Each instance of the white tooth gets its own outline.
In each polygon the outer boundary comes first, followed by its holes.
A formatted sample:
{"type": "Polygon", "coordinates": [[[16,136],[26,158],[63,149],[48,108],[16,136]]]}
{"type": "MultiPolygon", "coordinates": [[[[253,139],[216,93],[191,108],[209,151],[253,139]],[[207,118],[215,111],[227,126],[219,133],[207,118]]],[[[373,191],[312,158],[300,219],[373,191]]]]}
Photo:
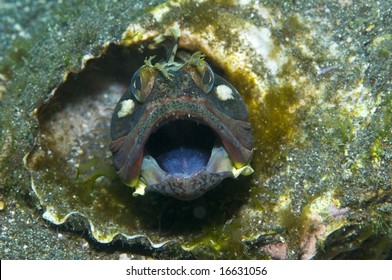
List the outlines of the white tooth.
{"type": "Polygon", "coordinates": [[[214,147],[212,150],[210,159],[207,165],[207,170],[212,173],[217,173],[221,172],[232,171],[233,165],[226,151],[223,147],[214,147]]]}
{"type": "Polygon", "coordinates": [[[207,170],[212,173],[228,172],[232,173],[234,178],[236,178],[241,174],[245,176],[252,174],[255,171],[248,165],[246,165],[238,169],[234,166],[228,155],[226,151],[223,147],[214,147],[212,150],[210,159],[207,165],[207,170]]]}
{"type": "Polygon", "coordinates": [[[168,176],[167,173],[162,170],[156,161],[153,157],[146,155],[148,156],[144,156],[141,169],[141,173],[140,175],[145,183],[147,184],[145,185],[151,185],[156,184],[161,182],[168,176]]]}

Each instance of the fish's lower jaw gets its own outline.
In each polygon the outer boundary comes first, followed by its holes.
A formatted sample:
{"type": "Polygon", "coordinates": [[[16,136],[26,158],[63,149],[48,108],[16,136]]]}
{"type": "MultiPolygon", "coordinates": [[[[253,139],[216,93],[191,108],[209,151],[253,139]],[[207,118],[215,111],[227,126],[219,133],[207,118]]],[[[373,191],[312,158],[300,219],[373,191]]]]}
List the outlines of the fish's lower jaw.
{"type": "Polygon", "coordinates": [[[192,200],[201,196],[227,178],[236,178],[240,175],[249,175],[254,171],[248,164],[240,168],[236,168],[225,149],[221,146],[215,146],[211,152],[211,156],[206,166],[200,170],[190,174],[186,173],[169,173],[161,168],[157,161],[151,156],[145,156],[143,160],[140,176],[135,188],[134,196],[143,195],[148,192],[157,192],[166,196],[174,197],[180,200],[192,200]]]}

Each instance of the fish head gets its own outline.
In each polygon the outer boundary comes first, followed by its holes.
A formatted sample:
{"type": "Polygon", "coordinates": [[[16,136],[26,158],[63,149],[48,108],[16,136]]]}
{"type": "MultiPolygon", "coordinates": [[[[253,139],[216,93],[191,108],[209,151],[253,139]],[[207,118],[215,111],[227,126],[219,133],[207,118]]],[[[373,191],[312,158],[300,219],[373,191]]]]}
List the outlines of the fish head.
{"type": "Polygon", "coordinates": [[[114,110],[111,122],[111,132],[112,142],[110,146],[118,175],[125,184],[136,188],[134,195],[152,191],[183,200],[191,200],[199,197],[226,178],[235,178],[241,174],[246,175],[254,172],[249,165],[253,152],[253,144],[251,126],[247,120],[248,116],[247,109],[239,92],[226,80],[215,73],[200,52],[196,52],[185,60],[176,59],[177,40],[172,38],[172,45],[166,60],[153,64],[154,57],[145,60],[145,64],[136,71],[131,80],[130,87],[121,98],[114,110]]]}

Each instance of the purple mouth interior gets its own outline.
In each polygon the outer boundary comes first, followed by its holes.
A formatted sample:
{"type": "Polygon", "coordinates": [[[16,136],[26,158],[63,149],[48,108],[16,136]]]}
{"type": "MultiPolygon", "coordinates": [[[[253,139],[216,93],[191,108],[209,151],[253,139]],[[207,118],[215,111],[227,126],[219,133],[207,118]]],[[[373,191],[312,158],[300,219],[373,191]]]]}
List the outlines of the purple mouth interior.
{"type": "Polygon", "coordinates": [[[215,133],[209,127],[191,120],[174,120],[163,125],[154,133],[150,137],[147,143],[145,151],[155,158],[160,167],[169,174],[179,177],[187,177],[201,170],[207,165],[211,155],[211,151],[218,139],[215,133]]]}
{"type": "Polygon", "coordinates": [[[180,147],[170,150],[160,155],[157,160],[158,163],[162,169],[170,174],[174,175],[178,177],[186,177],[198,172],[206,166],[208,162],[209,158],[208,151],[198,150],[197,148],[185,147],[180,147]]]}

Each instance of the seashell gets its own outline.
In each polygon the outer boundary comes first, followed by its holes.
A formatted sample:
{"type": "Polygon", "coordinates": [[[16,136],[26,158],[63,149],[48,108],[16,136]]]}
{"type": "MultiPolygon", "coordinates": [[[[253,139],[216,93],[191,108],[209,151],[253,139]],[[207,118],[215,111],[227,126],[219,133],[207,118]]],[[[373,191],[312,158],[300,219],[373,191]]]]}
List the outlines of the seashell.
{"type": "MultiPolygon", "coordinates": [[[[345,225],[347,213],[338,219],[331,218],[330,209],[350,209],[349,215],[354,215],[352,206],[340,202],[341,196],[335,189],[351,187],[340,179],[341,163],[346,161],[342,153],[329,153],[327,145],[341,143],[329,132],[321,134],[322,130],[335,130],[336,121],[349,120],[349,129],[340,129],[343,141],[348,141],[347,130],[354,135],[363,119],[369,122],[379,103],[372,101],[369,89],[363,84],[366,63],[321,74],[315,62],[328,64],[327,57],[336,65],[343,65],[348,57],[337,55],[337,43],[299,15],[288,16],[257,1],[218,1],[215,6],[208,1],[178,1],[169,1],[144,13],[129,24],[119,41],[106,43],[98,55],[81,54],[80,71],[65,72],[63,80],[33,112],[38,121],[38,133],[35,145],[25,158],[25,165],[31,174],[32,187],[44,209],[44,218],[57,225],[74,220],[87,222],[90,235],[99,242],[106,243],[118,238],[130,244],[136,243],[155,248],[173,246],[177,258],[182,249],[200,258],[311,258],[327,236],[345,225]],[[201,148],[177,145],[178,138],[172,140],[175,146],[156,151],[166,130],[171,130],[170,123],[178,125],[174,134],[194,138],[201,134],[210,154],[206,157],[201,148]],[[211,157],[219,157],[214,162],[224,163],[223,170],[236,179],[222,180],[226,175],[206,185],[207,177],[192,176],[208,168],[211,157]],[[202,99],[215,105],[205,111],[184,107],[173,113],[170,98],[195,98],[198,103],[202,99]],[[187,175],[192,186],[187,192],[180,192],[163,184],[169,177],[161,172],[176,174],[179,169],[183,186],[187,175]],[[340,71],[350,71],[350,86],[333,92],[335,100],[330,101],[331,92],[325,93],[326,88],[336,88],[340,80],[333,76],[340,71]],[[170,49],[165,31],[178,25],[180,35],[170,49]],[[170,82],[182,79],[181,87],[194,89],[190,94],[180,97],[170,82]],[[190,164],[189,170],[175,161],[185,156],[190,164]],[[153,119],[148,119],[147,110],[153,112],[167,108],[153,119]],[[224,112],[216,121],[204,114],[224,112]],[[169,95],[163,104],[159,104],[158,93],[169,95]],[[202,178],[203,189],[196,186],[198,178],[202,178]],[[254,168],[253,176],[237,176],[251,173],[250,162],[254,168]],[[317,145],[313,143],[313,135],[319,137],[317,145]],[[333,111],[338,102],[341,109],[333,111]],[[143,144],[150,154],[144,153],[143,144]],[[194,135],[186,130],[197,131],[194,135]],[[251,125],[253,138],[249,134],[251,125]]],[[[375,148],[374,165],[383,154],[375,148]]],[[[341,172],[345,177],[352,174],[341,172]]]]}
{"type": "MultiPolygon", "coordinates": [[[[215,67],[205,60],[203,55],[180,47],[179,52],[188,60],[168,67],[178,67],[183,76],[173,77],[170,69],[165,73],[168,64],[154,62],[165,61],[165,52],[163,48],[148,49],[153,40],[148,39],[129,45],[123,41],[119,44],[111,43],[105,46],[100,56],[84,55],[81,64],[81,72],[68,72],[60,85],[51,92],[48,99],[33,111],[39,123],[39,130],[35,145],[25,158],[25,165],[31,173],[33,189],[45,209],[44,218],[56,225],[82,217],[88,222],[92,237],[102,243],[110,242],[120,234],[130,241],[145,240],[154,247],[159,247],[170,241],[183,239],[188,230],[201,228],[206,219],[210,220],[220,219],[220,213],[213,214],[214,208],[227,203],[234,197],[247,195],[248,189],[243,180],[219,183],[227,177],[237,178],[241,173],[247,175],[254,171],[249,165],[253,152],[250,125],[247,121],[248,113],[242,97],[230,83],[211,69],[215,67]],[[196,183],[202,180],[200,189],[186,193],[170,193],[157,186],[143,186],[140,182],[133,188],[125,187],[124,182],[132,186],[130,182],[118,172],[115,155],[117,147],[116,141],[120,135],[134,126],[131,120],[143,104],[151,104],[152,93],[146,96],[146,91],[132,92],[130,84],[135,86],[134,91],[140,86],[134,80],[141,75],[145,75],[146,66],[152,64],[155,72],[156,86],[161,88],[175,79],[186,79],[195,94],[208,94],[213,105],[219,104],[220,115],[225,116],[235,142],[233,146],[230,141],[231,134],[226,134],[222,119],[210,119],[200,116],[198,122],[188,121],[192,114],[212,114],[207,111],[182,111],[181,115],[166,115],[179,127],[177,133],[195,129],[203,137],[210,135],[204,145],[209,145],[208,159],[212,164],[205,166],[206,156],[199,151],[185,146],[181,155],[190,153],[191,161],[197,161],[201,157],[204,165],[193,167],[185,172],[200,172],[204,167],[205,177],[191,176],[187,179],[196,183]],[[139,196],[145,192],[159,192],[187,202],[178,201],[159,195],[139,196]],[[201,200],[195,199],[217,185],[218,189],[201,200]],[[170,232],[174,229],[184,233],[161,236],[161,229],[170,232]],[[215,136],[219,131],[225,139],[226,147],[215,136]],[[215,133],[204,122],[208,121],[214,125],[215,133]],[[211,178],[210,170],[216,171],[216,179],[211,178]],[[155,55],[155,61],[145,59],[155,55]],[[183,215],[189,216],[184,223],[183,215]],[[162,217],[156,220],[157,212],[162,217]]],[[[140,173],[145,183],[156,179],[156,171],[151,157],[145,157],[140,173]]],[[[160,144],[155,135],[147,145],[152,149],[160,144]]],[[[169,157],[176,156],[179,148],[169,152],[169,157]]],[[[176,164],[164,167],[170,170],[177,169],[176,164]]],[[[167,161],[162,160],[162,165],[167,165],[167,161]]],[[[237,203],[230,208],[240,207],[237,203]]],[[[143,129],[151,129],[154,124],[143,129]]],[[[164,128],[167,122],[160,123],[164,128]]],[[[134,118],[139,124],[140,118],[134,118]]],[[[189,133],[188,138],[195,137],[189,133]]],[[[139,126],[145,125],[144,120],[139,126]]]]}

